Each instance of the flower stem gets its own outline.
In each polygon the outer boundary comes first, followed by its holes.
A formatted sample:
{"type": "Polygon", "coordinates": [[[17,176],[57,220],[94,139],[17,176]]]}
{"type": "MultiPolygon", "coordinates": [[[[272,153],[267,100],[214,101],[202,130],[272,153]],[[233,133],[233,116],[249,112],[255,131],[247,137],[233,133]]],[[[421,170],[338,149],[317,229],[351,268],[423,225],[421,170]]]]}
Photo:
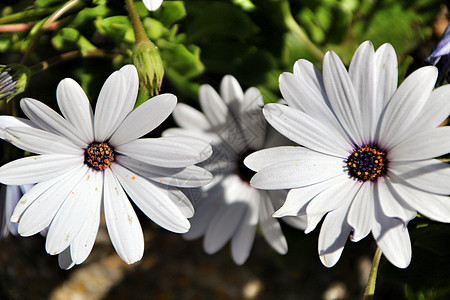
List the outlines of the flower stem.
{"type": "Polygon", "coordinates": [[[21,62],[24,65],[27,60],[36,47],[39,41],[39,40],[45,31],[60,17],[67,11],[71,8],[77,4],[78,4],[79,0],[70,0],[50,16],[47,19],[39,30],[35,37],[34,37],[33,41],[31,45],[25,54],[21,62]]]}
{"type": "Polygon", "coordinates": [[[309,51],[321,61],[322,61],[324,54],[319,48],[315,46],[313,42],[309,39],[303,30],[295,20],[290,9],[289,2],[286,0],[281,2],[281,7],[284,17],[285,24],[287,28],[301,40],[309,51]]]}
{"type": "Polygon", "coordinates": [[[82,56],[85,57],[103,57],[108,56],[108,54],[102,50],[96,50],[88,51],[85,53],[80,52],[82,51],[76,50],[75,50],[58,55],[31,67],[30,68],[31,75],[33,75],[38,72],[42,71],[48,68],[53,65],[66,60],[77,58],[82,56]]]}
{"type": "Polygon", "coordinates": [[[371,269],[366,287],[365,291],[363,295],[363,300],[368,300],[373,299],[373,296],[375,291],[376,281],[379,263],[381,258],[382,252],[380,248],[378,247],[375,253],[373,260],[371,269]]]}
{"type": "Polygon", "coordinates": [[[133,0],[126,0],[126,8],[129,14],[130,19],[133,27],[134,35],[135,33],[136,45],[140,42],[150,42],[147,36],[140,19],[136,11],[133,0]]]}

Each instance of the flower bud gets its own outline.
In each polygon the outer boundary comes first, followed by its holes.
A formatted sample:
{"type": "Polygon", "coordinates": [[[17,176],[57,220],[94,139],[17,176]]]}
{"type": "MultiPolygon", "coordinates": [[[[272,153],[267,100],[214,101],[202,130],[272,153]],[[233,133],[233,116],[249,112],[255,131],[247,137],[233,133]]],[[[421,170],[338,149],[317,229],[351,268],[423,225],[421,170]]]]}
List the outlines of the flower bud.
{"type": "Polygon", "coordinates": [[[140,84],[153,95],[158,94],[161,86],[164,74],[164,70],[163,63],[158,49],[151,41],[147,40],[145,41],[141,41],[137,43],[133,50],[132,60],[138,71],[139,76],[140,84]]]}

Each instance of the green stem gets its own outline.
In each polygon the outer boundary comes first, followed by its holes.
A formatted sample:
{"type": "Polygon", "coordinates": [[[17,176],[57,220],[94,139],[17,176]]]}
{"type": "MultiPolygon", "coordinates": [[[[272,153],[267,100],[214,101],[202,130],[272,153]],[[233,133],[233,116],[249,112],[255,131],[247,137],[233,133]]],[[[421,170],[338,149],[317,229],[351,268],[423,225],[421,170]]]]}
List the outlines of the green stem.
{"type": "Polygon", "coordinates": [[[50,14],[55,10],[51,8],[36,8],[31,10],[26,10],[12,14],[0,18],[0,24],[5,24],[13,22],[23,21],[25,19],[33,19],[50,14]]]}
{"type": "Polygon", "coordinates": [[[140,19],[136,11],[133,0],[125,0],[126,6],[127,11],[128,11],[135,35],[136,43],[137,44],[141,42],[150,42],[147,36],[140,19]]]}
{"type": "Polygon", "coordinates": [[[25,54],[21,62],[24,65],[27,60],[36,47],[39,41],[39,40],[43,34],[51,25],[53,23],[67,11],[71,8],[77,4],[78,4],[79,0],[70,0],[59,9],[56,11],[49,17],[47,19],[39,30],[34,39],[31,45],[25,54]]]}
{"type": "Polygon", "coordinates": [[[85,57],[103,57],[108,56],[108,54],[102,50],[96,50],[88,51],[84,54],[79,51],[80,50],[75,50],[58,55],[31,67],[30,68],[31,75],[33,75],[38,72],[42,71],[52,66],[53,65],[66,60],[77,58],[82,56],[85,57]]]}
{"type": "Polygon", "coordinates": [[[366,287],[365,291],[363,295],[363,300],[369,300],[373,299],[373,297],[375,290],[377,276],[378,268],[382,253],[381,249],[378,247],[375,253],[373,260],[371,269],[366,287]]]}
{"type": "Polygon", "coordinates": [[[323,59],[324,53],[317,47],[314,44],[307,36],[303,30],[298,24],[295,20],[290,9],[289,2],[286,0],[281,2],[281,7],[284,17],[285,24],[288,29],[299,38],[310,51],[313,55],[317,57],[320,61],[323,59]]]}

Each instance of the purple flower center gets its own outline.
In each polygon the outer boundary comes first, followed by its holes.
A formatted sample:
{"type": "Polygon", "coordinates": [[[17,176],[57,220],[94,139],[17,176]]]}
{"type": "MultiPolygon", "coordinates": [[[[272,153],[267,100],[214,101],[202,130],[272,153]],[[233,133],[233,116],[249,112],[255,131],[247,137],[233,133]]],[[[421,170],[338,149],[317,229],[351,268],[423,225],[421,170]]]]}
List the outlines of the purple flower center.
{"type": "Polygon", "coordinates": [[[103,171],[109,167],[114,160],[114,152],[112,148],[107,143],[103,142],[104,143],[92,142],[89,146],[85,151],[85,163],[90,167],[98,171],[103,171]]]}
{"type": "Polygon", "coordinates": [[[376,181],[378,177],[383,176],[387,173],[388,165],[388,161],[387,157],[386,152],[375,145],[364,145],[364,146],[356,148],[351,155],[347,158],[346,163],[347,169],[350,176],[362,182],[371,181],[376,181]]]}

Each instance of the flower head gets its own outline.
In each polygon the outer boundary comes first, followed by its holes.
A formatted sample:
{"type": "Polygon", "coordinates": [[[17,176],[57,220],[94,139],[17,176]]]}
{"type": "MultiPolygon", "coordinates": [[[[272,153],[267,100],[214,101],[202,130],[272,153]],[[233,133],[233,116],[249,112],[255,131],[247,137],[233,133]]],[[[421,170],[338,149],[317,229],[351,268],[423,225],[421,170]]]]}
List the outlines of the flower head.
{"type": "MultiPolygon", "coordinates": [[[[286,191],[261,191],[253,188],[249,185],[249,181],[254,172],[244,166],[243,159],[253,151],[278,144],[285,139],[266,124],[262,113],[263,99],[257,88],[250,88],[244,93],[235,77],[228,75],[223,78],[221,85],[221,96],[209,85],[203,85],[200,89],[200,103],[203,113],[185,104],[178,104],[173,113],[174,119],[182,128],[175,128],[164,131],[163,136],[180,135],[190,136],[202,139],[211,143],[213,148],[213,156],[201,165],[211,171],[215,176],[214,182],[202,188],[202,198],[195,204],[196,214],[191,220],[191,230],[183,236],[189,239],[193,239],[204,235],[204,248],[206,252],[211,254],[217,252],[230,240],[233,260],[238,264],[243,264],[247,259],[253,244],[256,229],[258,225],[267,242],[277,251],[283,254],[287,252],[287,243],[277,220],[271,217],[274,210],[274,206],[279,207],[286,195],[286,191]]],[[[303,229],[305,224],[304,220],[292,217],[285,220],[290,224],[303,229]]]]}
{"type": "Polygon", "coordinates": [[[0,65],[0,100],[4,100],[7,101],[11,99],[15,96],[23,92],[27,86],[29,74],[29,70],[25,67],[17,64],[13,64],[11,65],[0,65]]]}
{"type": "Polygon", "coordinates": [[[433,90],[437,75],[437,68],[429,66],[415,71],[397,88],[397,63],[395,51],[390,44],[384,44],[375,52],[371,42],[365,42],[357,50],[351,62],[348,72],[336,54],[330,51],[324,56],[323,75],[309,61],[299,60],[294,64],[294,73],[283,73],[280,77],[280,90],[288,105],[270,104],[264,108],[264,114],[269,123],[281,133],[303,147],[279,147],[260,151],[249,156],[245,161],[246,165],[258,173],[250,181],[254,187],[264,189],[290,189],[284,205],[273,215],[278,217],[290,215],[306,214],[308,221],[307,233],[313,230],[323,217],[318,246],[320,259],[324,265],[331,267],[338,261],[349,235],[352,241],[359,241],[371,232],[387,259],[397,267],[404,268],[409,265],[411,258],[411,244],[406,224],[419,213],[437,221],[450,222],[450,202],[446,195],[450,194],[450,166],[433,158],[450,152],[450,127],[437,128],[450,113],[450,85],[433,90]]]}
{"type": "Polygon", "coordinates": [[[143,0],[143,2],[146,8],[150,11],[155,11],[159,9],[159,8],[162,4],[163,0],[143,0]]]}
{"type": "Polygon", "coordinates": [[[188,219],[193,213],[193,208],[188,198],[180,191],[180,187],[196,187],[209,183],[213,176],[207,171],[194,165],[208,158],[213,151],[207,143],[186,137],[140,138],[155,128],[168,117],[178,101],[174,95],[165,94],[152,98],[133,110],[138,90],[138,76],[134,66],[128,65],[110,75],[101,89],[94,114],[82,88],[72,79],[63,79],[57,87],[58,105],[64,117],[37,100],[26,98],[21,100],[21,108],[29,120],[4,116],[0,116],[0,127],[5,134],[5,138],[19,148],[38,154],[13,161],[0,168],[0,182],[13,185],[38,183],[21,198],[10,220],[19,223],[18,231],[21,236],[33,235],[47,227],[46,251],[51,254],[58,254],[61,267],[68,268],[85,260],[93,247],[100,220],[101,207],[103,207],[108,231],[113,245],[120,257],[129,264],[139,261],[143,255],[144,241],[141,226],[127,195],[152,220],[165,229],[179,233],[187,232],[190,226],[188,219]]]}

